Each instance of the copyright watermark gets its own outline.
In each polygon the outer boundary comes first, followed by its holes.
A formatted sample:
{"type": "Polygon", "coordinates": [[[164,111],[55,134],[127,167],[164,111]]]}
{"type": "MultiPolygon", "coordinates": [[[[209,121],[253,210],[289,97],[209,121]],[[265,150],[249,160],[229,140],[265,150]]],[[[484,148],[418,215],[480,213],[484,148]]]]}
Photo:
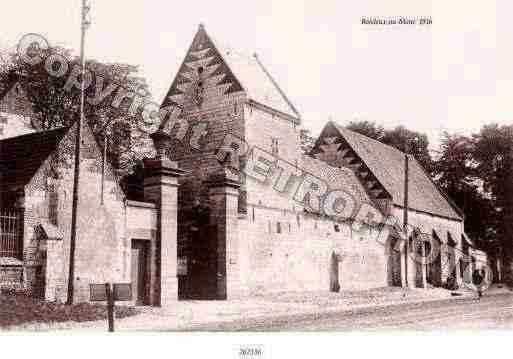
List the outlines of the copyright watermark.
{"type": "MultiPolygon", "coordinates": [[[[431,265],[444,254],[451,252],[458,260],[449,260],[449,256],[445,255],[440,269],[450,273],[461,271],[462,284],[472,289],[477,290],[472,281],[473,262],[472,256],[453,246],[437,241],[428,230],[424,230],[419,226],[408,225],[407,234],[403,233],[402,225],[399,219],[392,215],[386,215],[372,202],[363,202],[343,189],[330,187],[324,179],[262,148],[247,143],[244,139],[228,132],[215,154],[218,161],[236,174],[263,184],[272,184],[274,190],[282,194],[289,194],[294,201],[302,205],[309,211],[330,219],[335,223],[346,222],[350,223],[351,230],[358,232],[370,227],[369,236],[386,248],[390,245],[390,229],[396,233],[401,234],[394,244],[392,250],[404,253],[406,237],[412,241],[408,255],[417,263],[423,265],[431,265]]],[[[37,34],[27,34],[20,41],[17,48],[18,57],[29,66],[43,65],[49,76],[66,79],[64,86],[64,91],[80,91],[82,86],[90,90],[86,100],[91,106],[109,106],[118,110],[123,102],[127,114],[119,119],[125,121],[132,120],[141,131],[151,135],[158,127],[173,132],[175,139],[191,149],[200,150],[208,139],[208,122],[200,122],[193,125],[182,115],[182,108],[178,105],[162,106],[152,101],[144,94],[113,81],[107,81],[103,75],[76,65],[72,66],[69,59],[58,53],[52,53],[49,42],[42,36],[37,34]],[[189,138],[188,144],[184,141],[189,138]]],[[[362,18],[362,24],[371,25],[431,25],[431,18],[400,18],[362,18]]],[[[481,287],[486,289],[492,281],[492,272],[487,263],[483,262],[478,266],[485,271],[484,282],[481,287]]]]}

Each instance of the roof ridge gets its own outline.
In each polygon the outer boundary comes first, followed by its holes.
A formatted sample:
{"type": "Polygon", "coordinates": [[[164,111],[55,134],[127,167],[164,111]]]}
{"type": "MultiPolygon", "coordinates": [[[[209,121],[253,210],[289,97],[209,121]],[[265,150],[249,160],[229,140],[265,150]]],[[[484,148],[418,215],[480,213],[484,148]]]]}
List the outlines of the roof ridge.
{"type": "Polygon", "coordinates": [[[251,54],[247,48],[245,49],[237,48],[232,46],[228,43],[223,41],[219,41],[218,38],[206,31],[204,25],[200,24],[200,31],[203,31],[213,45],[215,49],[219,54],[222,60],[226,65],[247,95],[251,99],[255,102],[270,108],[278,112],[287,115],[292,118],[296,117],[301,122],[301,116],[299,112],[285,93],[275,80],[274,78],[260,60],[256,53],[251,54]],[[255,63],[265,76],[271,83],[283,101],[285,106],[289,107],[287,112],[282,109],[277,108],[268,105],[258,99],[253,97],[254,93],[251,89],[251,83],[246,83],[244,77],[236,67],[233,62],[233,57],[237,57],[239,61],[242,60],[252,67],[255,63]]]}
{"type": "Polygon", "coordinates": [[[277,89],[287,103],[298,117],[299,120],[301,120],[301,115],[289,99],[276,81],[260,60],[257,54],[255,52],[253,55],[257,63],[268,77],[273,84],[277,89]]]}
{"type": "Polygon", "coordinates": [[[348,131],[359,136],[374,142],[380,145],[393,150],[399,153],[404,155],[404,152],[391,145],[384,143],[378,140],[365,135],[353,130],[351,130],[337,123],[338,122],[331,121],[335,126],[344,131],[348,131]]]}
{"type": "Polygon", "coordinates": [[[431,177],[424,168],[418,161],[414,156],[411,156],[418,167],[420,168],[423,173],[429,180],[435,188],[442,196],[455,210],[462,218],[463,219],[465,218],[465,214],[462,209],[459,208],[459,207],[443,190],[431,177]]]}
{"type": "Polygon", "coordinates": [[[11,140],[18,139],[24,137],[43,135],[48,133],[51,132],[63,130],[71,128],[71,126],[62,126],[54,128],[40,131],[36,131],[31,133],[24,134],[17,136],[1,139],[0,142],[3,142],[11,140]]]}
{"type": "MultiPolygon", "coordinates": [[[[388,145],[352,130],[347,129],[336,123],[330,120],[331,125],[338,130],[341,136],[345,137],[349,144],[357,154],[374,174],[378,180],[391,195],[395,205],[402,206],[401,202],[404,198],[404,187],[397,181],[402,177],[404,181],[404,163],[402,159],[405,153],[397,149],[392,146],[388,145]],[[393,152],[389,148],[394,148],[393,152]]],[[[407,207],[417,210],[448,218],[452,218],[461,221],[464,216],[464,214],[444,192],[437,185],[418,161],[413,155],[408,154],[408,158],[416,160],[411,162],[411,175],[410,173],[411,185],[408,192],[412,196],[407,207]],[[416,189],[422,192],[413,192],[416,189]]]]}

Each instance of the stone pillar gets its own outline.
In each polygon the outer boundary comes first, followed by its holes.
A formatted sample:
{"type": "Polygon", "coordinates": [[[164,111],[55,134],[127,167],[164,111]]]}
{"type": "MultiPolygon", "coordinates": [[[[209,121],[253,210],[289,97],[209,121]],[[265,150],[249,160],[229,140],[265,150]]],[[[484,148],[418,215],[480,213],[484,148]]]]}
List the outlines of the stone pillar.
{"type": "Polygon", "coordinates": [[[452,275],[456,269],[456,260],[454,247],[446,243],[442,243],[441,248],[441,261],[442,271],[441,275],[442,279],[442,283],[446,283],[452,275]]]}
{"type": "Polygon", "coordinates": [[[408,262],[407,270],[408,278],[408,284],[409,288],[415,288],[416,286],[417,270],[417,264],[415,258],[416,255],[415,250],[415,243],[412,239],[409,244],[409,246],[408,251],[409,249],[408,262]]]}
{"type": "Polygon", "coordinates": [[[463,255],[462,254],[462,250],[461,245],[460,247],[456,247],[454,251],[455,255],[455,264],[456,276],[456,280],[458,287],[462,287],[463,285],[463,279],[461,271],[465,268],[461,268],[466,264],[462,262],[466,259],[462,259],[463,255]]]}
{"type": "Polygon", "coordinates": [[[427,282],[426,259],[426,243],[420,235],[417,232],[414,236],[412,252],[412,257],[414,262],[415,268],[415,287],[423,288],[427,288],[427,282]]]}
{"type": "Polygon", "coordinates": [[[218,299],[231,299],[240,297],[242,293],[241,286],[239,252],[238,213],[238,201],[240,182],[233,175],[226,174],[211,177],[208,182],[209,189],[210,209],[210,220],[211,224],[216,226],[217,248],[217,295],[218,299]]]}
{"type": "Polygon", "coordinates": [[[427,288],[428,271],[429,269],[428,257],[429,253],[428,253],[427,249],[430,244],[428,241],[423,241],[422,244],[423,244],[422,249],[423,258],[422,259],[422,276],[423,274],[422,282],[422,286],[423,288],[427,288]]]}
{"type": "Polygon", "coordinates": [[[144,161],[145,172],[144,185],[144,193],[145,199],[156,203],[157,207],[157,226],[156,245],[151,247],[150,257],[153,261],[150,267],[155,268],[156,278],[150,282],[155,283],[154,288],[151,288],[152,305],[158,305],[165,306],[174,304],[178,299],[177,260],[177,197],[178,177],[182,175],[185,171],[180,170],[175,162],[159,156],[155,159],[149,159],[144,161]]]}

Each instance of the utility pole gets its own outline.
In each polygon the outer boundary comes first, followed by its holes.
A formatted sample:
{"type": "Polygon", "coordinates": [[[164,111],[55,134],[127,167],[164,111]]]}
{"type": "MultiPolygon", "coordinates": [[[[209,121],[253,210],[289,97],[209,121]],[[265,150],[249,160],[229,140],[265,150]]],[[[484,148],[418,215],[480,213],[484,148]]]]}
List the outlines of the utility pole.
{"type": "Polygon", "coordinates": [[[408,264],[409,248],[408,225],[408,211],[409,173],[409,158],[410,142],[417,142],[418,138],[414,138],[405,140],[404,165],[404,199],[403,208],[404,206],[403,215],[403,230],[405,238],[405,275],[405,287],[408,288],[408,264]]]}
{"type": "Polygon", "coordinates": [[[76,127],[75,146],[73,196],[72,201],[72,218],[71,229],[70,248],[69,271],[68,280],[67,303],[69,305],[73,304],[74,296],[75,259],[75,253],[77,230],[77,225],[79,190],[80,169],[81,133],[84,120],[84,92],[85,58],[84,54],[85,42],[85,36],[86,30],[90,23],[87,18],[90,8],[86,3],[88,0],[82,0],[81,21],[81,39],[80,56],[82,73],[81,74],[81,85],[80,112],[76,127]]]}
{"type": "Polygon", "coordinates": [[[404,247],[405,251],[404,255],[405,261],[405,274],[404,272],[405,278],[405,288],[409,288],[408,279],[408,260],[409,248],[408,227],[407,229],[408,221],[408,186],[409,166],[408,149],[409,145],[407,138],[405,143],[404,164],[404,193],[403,200],[404,198],[403,209],[403,230],[405,238],[405,242],[404,247]]]}

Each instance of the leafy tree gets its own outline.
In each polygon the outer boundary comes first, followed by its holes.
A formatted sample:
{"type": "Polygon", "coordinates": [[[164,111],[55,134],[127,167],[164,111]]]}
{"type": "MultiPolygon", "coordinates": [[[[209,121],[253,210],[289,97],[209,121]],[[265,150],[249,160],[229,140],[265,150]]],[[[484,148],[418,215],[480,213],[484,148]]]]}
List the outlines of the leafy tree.
{"type": "Polygon", "coordinates": [[[483,127],[479,133],[473,135],[473,139],[475,144],[474,157],[477,163],[477,170],[483,180],[483,186],[485,191],[489,192],[494,203],[494,207],[498,213],[498,228],[497,235],[499,244],[503,250],[504,259],[509,268],[506,274],[513,283],[512,263],[513,265],[513,125],[505,126],[500,126],[496,124],[491,124],[483,127]]]}
{"type": "Polygon", "coordinates": [[[314,146],[315,144],[316,139],[310,135],[310,131],[307,129],[301,129],[300,132],[300,145],[301,151],[305,154],[309,154],[314,146]]]}
{"type": "Polygon", "coordinates": [[[477,163],[474,158],[474,148],[473,139],[468,137],[458,135],[454,135],[444,132],[441,139],[440,150],[440,156],[434,163],[433,169],[435,180],[437,183],[465,214],[465,230],[478,245],[483,246],[484,241],[489,241],[495,237],[497,225],[497,218],[493,202],[490,197],[485,194],[482,189],[483,181],[480,177],[477,168],[477,163]]]}
{"type": "MultiPolygon", "coordinates": [[[[115,89],[98,104],[85,101],[84,114],[89,125],[101,146],[104,146],[104,139],[107,139],[107,155],[114,167],[119,170],[126,170],[131,168],[140,154],[145,148],[144,143],[147,138],[147,134],[137,130],[137,126],[133,126],[141,115],[140,110],[132,116],[128,111],[132,101],[122,101],[118,107],[111,106],[120,87],[140,93],[147,99],[149,93],[148,85],[144,78],[138,75],[138,70],[137,66],[121,63],[103,63],[93,60],[87,60],[86,67],[93,75],[91,84],[85,91],[86,99],[94,98],[98,86],[98,91],[106,89],[110,84],[115,89]]],[[[66,83],[74,71],[80,71],[80,59],[72,54],[71,50],[60,47],[55,47],[43,50],[44,59],[53,54],[58,54],[64,57],[69,65],[65,74],[61,76],[51,76],[45,68],[44,61],[36,65],[32,65],[25,62],[15,54],[11,54],[11,62],[0,67],[0,94],[11,86],[14,80],[18,83],[32,105],[32,110],[35,117],[35,127],[42,130],[71,125],[79,117],[80,101],[80,91],[76,87],[66,90],[66,83]]],[[[53,70],[58,70],[57,63],[53,70]]]]}
{"type": "Polygon", "coordinates": [[[476,179],[476,164],[473,158],[473,148],[472,139],[464,136],[456,135],[452,135],[447,132],[443,132],[440,143],[440,155],[433,167],[436,174],[438,184],[444,188],[452,192],[461,191],[468,187],[476,187],[475,183],[476,179]]]}

